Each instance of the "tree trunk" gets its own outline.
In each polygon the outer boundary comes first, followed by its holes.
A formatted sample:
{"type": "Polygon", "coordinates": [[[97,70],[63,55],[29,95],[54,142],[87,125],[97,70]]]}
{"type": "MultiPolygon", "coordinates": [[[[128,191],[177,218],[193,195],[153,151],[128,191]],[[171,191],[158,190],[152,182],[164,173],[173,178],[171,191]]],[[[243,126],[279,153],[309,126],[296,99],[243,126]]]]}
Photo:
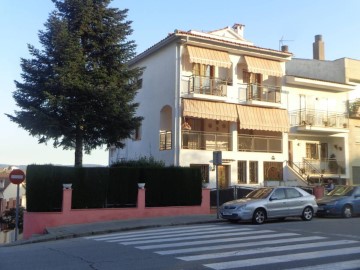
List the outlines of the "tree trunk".
{"type": "Polygon", "coordinates": [[[75,167],[82,167],[83,157],[83,141],[81,131],[79,127],[79,131],[78,129],[76,137],[75,154],[75,167]]]}

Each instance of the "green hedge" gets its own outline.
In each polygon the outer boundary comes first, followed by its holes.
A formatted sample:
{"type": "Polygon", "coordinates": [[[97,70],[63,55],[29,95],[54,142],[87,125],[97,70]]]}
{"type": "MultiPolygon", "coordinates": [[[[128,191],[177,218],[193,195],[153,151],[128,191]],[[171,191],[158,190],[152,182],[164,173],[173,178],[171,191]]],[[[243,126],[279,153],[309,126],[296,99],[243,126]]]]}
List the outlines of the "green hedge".
{"type": "Polygon", "coordinates": [[[146,206],[178,206],[201,205],[201,176],[199,168],[182,168],[176,167],[158,168],[136,168],[118,167],[110,168],[106,167],[82,168],[47,165],[29,165],[27,168],[26,191],[27,201],[27,211],[32,212],[42,212],[61,211],[62,199],[62,184],[67,183],[72,183],[73,192],[72,199],[72,208],[77,209],[96,208],[123,207],[136,206],[138,188],[136,184],[142,182],[146,183],[146,206]]]}

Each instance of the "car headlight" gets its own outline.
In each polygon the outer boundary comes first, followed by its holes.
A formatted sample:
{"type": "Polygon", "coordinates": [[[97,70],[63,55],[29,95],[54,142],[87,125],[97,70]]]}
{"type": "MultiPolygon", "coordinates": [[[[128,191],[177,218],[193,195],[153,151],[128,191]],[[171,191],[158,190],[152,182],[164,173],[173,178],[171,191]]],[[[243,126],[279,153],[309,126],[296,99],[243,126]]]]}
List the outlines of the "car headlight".
{"type": "Polygon", "coordinates": [[[244,205],[240,205],[236,207],[236,210],[240,210],[244,209],[247,205],[245,203],[244,205]]]}
{"type": "Polygon", "coordinates": [[[334,206],[338,204],[338,201],[330,201],[332,202],[328,202],[327,205],[330,206],[334,206]]]}

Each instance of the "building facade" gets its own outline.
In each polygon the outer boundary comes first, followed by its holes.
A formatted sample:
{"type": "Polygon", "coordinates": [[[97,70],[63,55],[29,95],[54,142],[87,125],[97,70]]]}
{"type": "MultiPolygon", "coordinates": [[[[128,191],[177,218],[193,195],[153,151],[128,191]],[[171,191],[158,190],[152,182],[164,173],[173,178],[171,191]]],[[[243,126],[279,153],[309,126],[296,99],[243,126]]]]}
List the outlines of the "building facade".
{"type": "Polygon", "coordinates": [[[215,187],[216,173],[213,163],[213,151],[222,151],[222,165],[218,167],[219,188],[225,188],[232,185],[266,185],[275,184],[302,185],[324,183],[331,179],[338,183],[360,183],[360,127],[358,105],[350,100],[358,100],[358,87],[360,80],[360,61],[344,58],[332,61],[325,61],[325,46],[321,35],[317,35],[313,44],[313,59],[293,59],[286,45],[280,51],[258,47],[244,38],[244,26],[239,23],[233,26],[209,32],[189,31],[176,31],[133,59],[130,64],[135,67],[145,67],[136,101],[140,103],[138,114],[144,117],[141,129],[137,130],[131,140],[127,140],[123,149],[110,148],[109,164],[124,160],[135,160],[141,157],[151,157],[164,161],[166,165],[183,166],[197,166],[201,168],[203,181],[210,183],[210,187],[215,187]]]}
{"type": "Polygon", "coordinates": [[[235,184],[262,185],[271,180],[282,180],[288,154],[289,117],[286,108],[286,95],[282,90],[283,78],[285,74],[285,63],[291,59],[291,53],[258,47],[244,38],[244,26],[239,24],[207,33],[196,31],[176,31],[130,61],[132,66],[145,67],[136,101],[140,103],[137,113],[144,117],[141,129],[137,130],[131,140],[127,140],[123,149],[110,149],[110,164],[122,160],[129,160],[152,156],[158,160],[163,160],[167,165],[184,166],[197,166],[201,168],[203,181],[210,183],[210,187],[214,187],[216,176],[213,164],[213,151],[222,151],[222,165],[218,167],[219,187],[224,188],[235,184]]]}
{"type": "Polygon", "coordinates": [[[294,58],[286,64],[286,73],[283,90],[288,93],[288,108],[290,120],[289,147],[289,153],[287,177],[299,177],[314,183],[332,181],[337,184],[347,184],[360,183],[360,135],[360,126],[357,102],[359,95],[358,83],[360,82],[360,61],[344,58],[331,61],[325,60],[325,47],[321,35],[317,35],[313,44],[313,59],[300,59],[294,58]]]}

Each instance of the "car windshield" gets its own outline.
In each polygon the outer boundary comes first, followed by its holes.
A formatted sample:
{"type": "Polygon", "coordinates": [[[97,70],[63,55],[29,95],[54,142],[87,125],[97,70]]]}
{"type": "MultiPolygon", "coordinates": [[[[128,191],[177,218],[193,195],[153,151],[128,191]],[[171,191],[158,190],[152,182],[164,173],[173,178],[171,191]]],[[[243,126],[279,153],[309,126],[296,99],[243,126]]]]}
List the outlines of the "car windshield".
{"type": "Polygon", "coordinates": [[[268,197],[273,190],[273,188],[259,188],[261,189],[257,189],[249,193],[246,197],[246,198],[259,199],[263,199],[268,197]]]}
{"type": "Polygon", "coordinates": [[[328,193],[328,196],[350,196],[352,192],[354,189],[354,187],[350,186],[336,186],[335,189],[328,193]]]}

